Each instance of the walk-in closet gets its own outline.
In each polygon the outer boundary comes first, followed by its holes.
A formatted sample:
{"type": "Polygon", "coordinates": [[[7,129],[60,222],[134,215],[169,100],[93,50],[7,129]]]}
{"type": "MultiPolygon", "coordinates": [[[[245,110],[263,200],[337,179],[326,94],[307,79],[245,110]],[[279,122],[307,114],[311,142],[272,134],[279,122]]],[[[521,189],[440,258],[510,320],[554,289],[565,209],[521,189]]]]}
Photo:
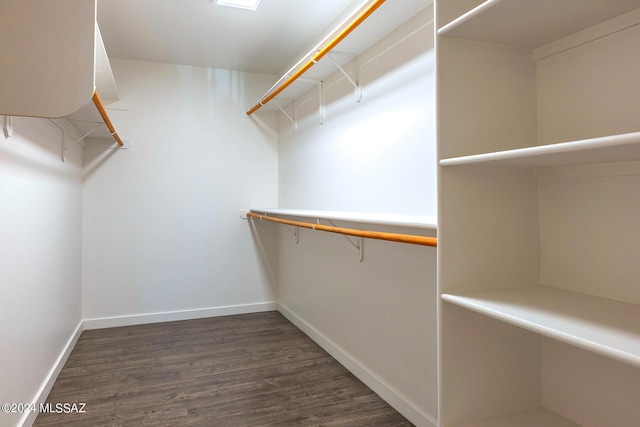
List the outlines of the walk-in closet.
{"type": "Polygon", "coordinates": [[[0,427],[124,425],[179,426],[226,425],[486,427],[637,427],[640,423],[640,227],[640,119],[640,0],[0,0],[0,347],[0,427]]]}

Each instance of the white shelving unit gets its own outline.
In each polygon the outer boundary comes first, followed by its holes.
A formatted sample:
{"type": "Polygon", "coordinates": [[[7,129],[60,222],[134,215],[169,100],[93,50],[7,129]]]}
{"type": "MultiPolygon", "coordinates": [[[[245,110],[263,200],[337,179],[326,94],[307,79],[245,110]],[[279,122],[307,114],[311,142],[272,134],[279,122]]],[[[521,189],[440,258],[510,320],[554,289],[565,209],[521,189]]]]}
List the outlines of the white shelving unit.
{"type": "Polygon", "coordinates": [[[640,73],[640,1],[514,0],[464,1],[436,0],[440,176],[439,233],[440,354],[440,426],[639,426],[640,366],[640,234],[636,223],[640,213],[640,131],[637,77],[640,73]]]}

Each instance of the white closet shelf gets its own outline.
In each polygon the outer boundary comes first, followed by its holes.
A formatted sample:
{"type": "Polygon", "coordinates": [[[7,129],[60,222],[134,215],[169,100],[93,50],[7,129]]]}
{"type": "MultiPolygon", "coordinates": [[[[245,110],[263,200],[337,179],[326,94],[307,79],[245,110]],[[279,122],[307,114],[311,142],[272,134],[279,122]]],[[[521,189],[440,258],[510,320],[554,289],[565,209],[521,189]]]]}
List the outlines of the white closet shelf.
{"type": "Polygon", "coordinates": [[[339,220],[371,224],[398,226],[429,229],[437,229],[436,216],[403,215],[354,212],[335,211],[319,210],[288,209],[272,208],[251,208],[250,211],[254,213],[289,216],[319,219],[335,220],[339,220]]]}
{"type": "Polygon", "coordinates": [[[440,161],[440,166],[476,166],[499,167],[545,167],[605,163],[640,160],[640,132],[615,135],[575,141],[480,154],[444,159],[440,161]]]}
{"type": "Polygon", "coordinates": [[[524,410],[476,422],[466,423],[457,427],[511,427],[515,426],[522,427],[538,427],[542,426],[549,427],[579,427],[579,424],[573,422],[544,407],[540,407],[524,410]]]}
{"type": "Polygon", "coordinates": [[[511,288],[492,289],[454,294],[443,294],[441,298],[448,302],[580,348],[602,355],[606,357],[640,367],[640,306],[632,304],[546,286],[537,285],[511,288]]]}
{"type": "Polygon", "coordinates": [[[439,35],[531,49],[545,45],[551,42],[593,26],[638,8],[638,2],[633,0],[610,0],[606,1],[596,0],[488,0],[437,30],[439,35]]]}
{"type": "MultiPolygon", "coordinates": [[[[102,104],[111,104],[120,99],[114,77],[100,31],[97,22],[95,28],[95,88],[98,93],[102,104]]],[[[113,135],[106,124],[110,119],[105,119],[97,108],[94,102],[90,101],[79,110],[65,117],[82,135],[90,132],[91,138],[96,138],[111,139],[113,135]],[[105,126],[96,126],[104,123],[105,126]]]]}

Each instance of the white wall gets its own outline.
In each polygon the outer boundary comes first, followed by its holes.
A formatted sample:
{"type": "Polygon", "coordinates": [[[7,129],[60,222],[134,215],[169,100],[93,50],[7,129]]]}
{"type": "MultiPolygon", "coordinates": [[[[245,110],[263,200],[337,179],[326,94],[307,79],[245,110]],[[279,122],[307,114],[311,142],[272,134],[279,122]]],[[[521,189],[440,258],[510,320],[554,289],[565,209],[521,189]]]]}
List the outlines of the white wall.
{"type": "MultiPolygon", "coordinates": [[[[356,103],[352,86],[339,72],[325,79],[326,119],[323,125],[319,125],[317,91],[313,90],[296,101],[299,124],[296,132],[289,120],[280,114],[279,200],[280,208],[322,209],[428,215],[436,215],[435,101],[435,57],[433,47],[433,26],[429,24],[432,14],[430,6],[360,56],[360,81],[363,86],[363,97],[360,104],[356,103]]],[[[350,72],[354,65],[353,61],[344,68],[350,72]]],[[[292,105],[286,108],[293,117],[292,105]]]]}
{"type": "MultiPolygon", "coordinates": [[[[296,132],[284,116],[280,116],[279,207],[428,215],[436,215],[435,90],[432,11],[429,7],[360,56],[361,81],[364,85],[364,97],[359,105],[353,99],[351,86],[337,73],[326,80],[327,116],[324,125],[318,124],[316,91],[297,101],[299,126],[296,132]],[[397,45],[385,52],[386,46],[397,45]]],[[[278,302],[286,313],[413,422],[419,425],[433,425],[437,419],[436,302],[436,251],[432,248],[365,240],[365,260],[359,264],[357,252],[342,236],[302,231],[299,245],[285,228],[279,227],[278,302]]],[[[380,228],[389,231],[420,234],[430,234],[424,230],[380,228]]],[[[258,225],[262,232],[276,227],[258,225]]],[[[363,224],[339,224],[362,228],[363,224]]]]}
{"type": "MultiPolygon", "coordinates": [[[[122,102],[131,104],[131,110],[110,112],[119,135],[133,145],[129,150],[109,151],[98,144],[85,148],[85,179],[83,193],[83,316],[86,320],[125,316],[121,323],[167,320],[167,316],[134,317],[139,315],[188,311],[186,317],[227,313],[234,310],[260,310],[274,301],[274,273],[262,260],[246,222],[239,218],[239,209],[254,205],[274,205],[277,200],[277,124],[275,115],[263,115],[259,121],[243,117],[242,109],[245,97],[257,96],[264,83],[265,76],[194,67],[113,59],[111,63],[122,102]]],[[[89,327],[114,325],[113,321],[89,323],[89,327]]]]}
{"type": "MultiPolygon", "coordinates": [[[[9,140],[0,134],[0,382],[0,402],[34,402],[46,380],[79,325],[81,318],[81,222],[82,148],[76,146],[67,152],[67,160],[64,164],[61,159],[61,131],[45,119],[13,118],[14,134],[9,140]]],[[[0,426],[17,425],[22,415],[0,413],[0,426]]]]}

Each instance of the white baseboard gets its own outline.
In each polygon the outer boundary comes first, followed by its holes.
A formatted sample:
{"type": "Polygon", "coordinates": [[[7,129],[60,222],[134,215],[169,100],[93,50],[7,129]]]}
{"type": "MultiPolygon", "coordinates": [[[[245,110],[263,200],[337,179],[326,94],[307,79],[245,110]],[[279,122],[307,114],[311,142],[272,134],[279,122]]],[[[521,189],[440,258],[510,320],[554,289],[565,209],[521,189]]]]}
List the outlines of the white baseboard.
{"type": "Polygon", "coordinates": [[[424,427],[437,427],[437,421],[416,406],[404,396],[384,381],[368,368],[322,333],[309,324],[298,315],[283,304],[277,303],[278,311],[319,345],[347,369],[401,414],[411,422],[417,426],[424,427]]]}
{"type": "MultiPolygon", "coordinates": [[[[76,328],[67,342],[61,353],[38,391],[37,392],[33,402],[38,409],[41,403],[45,403],[46,400],[58,376],[80,336],[84,329],[82,320],[76,328]]],[[[34,423],[39,411],[28,411],[26,412],[18,425],[22,427],[29,427],[34,423]]]]}
{"type": "Polygon", "coordinates": [[[277,305],[274,301],[265,303],[251,304],[219,307],[200,309],[133,315],[88,319],[84,319],[84,329],[88,330],[155,323],[195,319],[261,312],[268,311],[273,311],[277,309],[277,305]]]}

